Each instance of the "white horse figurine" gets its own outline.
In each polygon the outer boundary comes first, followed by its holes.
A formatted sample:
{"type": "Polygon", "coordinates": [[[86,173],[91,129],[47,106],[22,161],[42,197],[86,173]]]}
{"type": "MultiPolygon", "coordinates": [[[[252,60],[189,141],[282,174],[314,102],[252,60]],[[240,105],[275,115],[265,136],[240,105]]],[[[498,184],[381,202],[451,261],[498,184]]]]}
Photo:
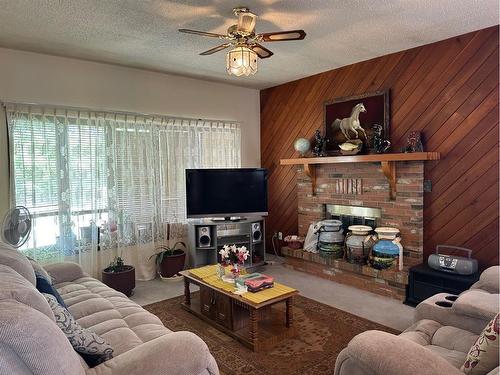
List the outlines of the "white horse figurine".
{"type": "Polygon", "coordinates": [[[358,139],[359,135],[358,131],[362,132],[366,140],[367,136],[364,130],[361,126],[359,119],[359,114],[362,112],[367,112],[363,104],[364,103],[359,103],[353,107],[350,117],[341,119],[336,119],[332,124],[333,127],[339,127],[343,134],[348,141],[352,139],[349,133],[350,131],[356,133],[356,138],[353,139],[358,139]]]}

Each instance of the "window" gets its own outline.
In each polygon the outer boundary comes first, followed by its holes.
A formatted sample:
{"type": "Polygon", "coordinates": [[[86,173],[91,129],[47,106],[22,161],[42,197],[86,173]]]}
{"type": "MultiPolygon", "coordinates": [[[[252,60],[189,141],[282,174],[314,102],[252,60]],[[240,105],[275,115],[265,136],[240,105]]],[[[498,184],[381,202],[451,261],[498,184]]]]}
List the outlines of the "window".
{"type": "Polygon", "coordinates": [[[7,105],[11,157],[14,204],[26,206],[33,216],[33,229],[30,238],[21,250],[38,259],[59,258],[94,249],[98,245],[100,249],[149,241],[161,235],[164,223],[185,222],[185,169],[205,167],[240,167],[240,129],[237,123],[125,114],[105,113],[33,106],[7,105]]]}

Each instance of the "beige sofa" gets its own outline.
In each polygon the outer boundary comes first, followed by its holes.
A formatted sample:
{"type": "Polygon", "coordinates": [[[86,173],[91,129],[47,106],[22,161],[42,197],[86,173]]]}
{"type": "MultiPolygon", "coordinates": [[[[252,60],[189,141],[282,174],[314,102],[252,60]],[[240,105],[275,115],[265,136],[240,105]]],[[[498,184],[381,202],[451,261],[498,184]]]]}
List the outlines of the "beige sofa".
{"type": "MultiPolygon", "coordinates": [[[[337,357],[335,368],[335,375],[441,375],[463,375],[460,369],[469,350],[487,324],[499,311],[499,297],[498,292],[500,267],[496,266],[485,271],[478,282],[469,290],[464,292],[448,307],[441,307],[434,303],[438,301],[447,301],[444,294],[433,296],[416,307],[415,323],[398,336],[379,331],[367,331],[353,338],[345,349],[337,357]]],[[[498,367],[487,375],[499,375],[498,367]]]]}
{"type": "Polygon", "coordinates": [[[114,348],[114,358],[90,369],[73,348],[63,333],[55,323],[54,316],[45,298],[37,291],[34,271],[27,258],[19,252],[0,245],[0,375],[23,375],[27,374],[46,375],[103,375],[112,374],[137,375],[215,375],[219,373],[217,365],[204,342],[195,334],[188,332],[173,332],[163,326],[160,320],[120,293],[85,274],[76,263],[59,263],[45,267],[53,279],[56,288],[68,306],[69,310],[80,325],[97,333],[114,348]]]}

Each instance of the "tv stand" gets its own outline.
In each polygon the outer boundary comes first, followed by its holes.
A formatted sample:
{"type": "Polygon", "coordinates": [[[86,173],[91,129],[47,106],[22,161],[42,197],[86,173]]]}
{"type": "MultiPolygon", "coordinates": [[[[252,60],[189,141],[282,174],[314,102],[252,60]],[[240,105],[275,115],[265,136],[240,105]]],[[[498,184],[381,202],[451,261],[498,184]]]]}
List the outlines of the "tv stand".
{"type": "Polygon", "coordinates": [[[224,245],[235,245],[238,247],[245,246],[250,254],[243,266],[246,268],[256,267],[265,264],[265,231],[264,218],[260,217],[234,218],[213,218],[188,220],[189,227],[188,236],[188,259],[189,267],[193,268],[211,264],[215,264],[220,262],[220,257],[219,252],[224,245]]]}
{"type": "Polygon", "coordinates": [[[217,217],[210,219],[214,222],[239,222],[243,220],[246,220],[246,218],[242,217],[217,217]]]}

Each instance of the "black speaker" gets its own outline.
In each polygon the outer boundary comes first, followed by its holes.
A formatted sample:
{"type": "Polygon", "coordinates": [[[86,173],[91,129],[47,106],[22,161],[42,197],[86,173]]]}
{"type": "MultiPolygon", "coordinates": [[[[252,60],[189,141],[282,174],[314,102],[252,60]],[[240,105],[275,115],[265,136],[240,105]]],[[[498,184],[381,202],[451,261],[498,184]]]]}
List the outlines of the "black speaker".
{"type": "Polygon", "coordinates": [[[252,242],[258,242],[262,241],[262,234],[261,223],[259,222],[255,222],[257,223],[252,223],[252,242]]]}
{"type": "Polygon", "coordinates": [[[210,231],[210,227],[206,226],[202,226],[197,228],[197,237],[198,247],[211,247],[212,245],[212,240],[210,231]]]}

